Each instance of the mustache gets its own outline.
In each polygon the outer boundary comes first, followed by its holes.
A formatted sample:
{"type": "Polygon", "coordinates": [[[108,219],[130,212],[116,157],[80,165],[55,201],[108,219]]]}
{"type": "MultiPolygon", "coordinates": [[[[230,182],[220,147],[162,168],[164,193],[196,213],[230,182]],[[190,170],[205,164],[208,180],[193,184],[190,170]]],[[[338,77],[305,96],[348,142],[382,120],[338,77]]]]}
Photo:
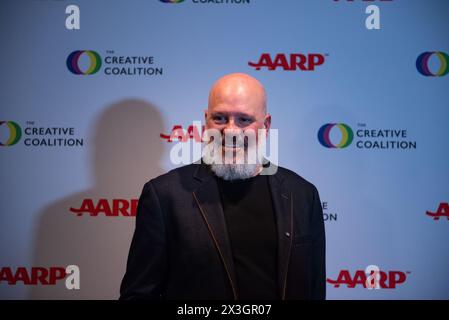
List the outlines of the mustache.
{"type": "Polygon", "coordinates": [[[213,143],[217,145],[221,145],[223,147],[230,147],[239,148],[251,146],[256,145],[256,141],[255,137],[251,138],[247,135],[243,134],[225,134],[221,136],[221,139],[217,139],[217,141],[215,141],[215,137],[210,137],[209,143],[213,143]]]}

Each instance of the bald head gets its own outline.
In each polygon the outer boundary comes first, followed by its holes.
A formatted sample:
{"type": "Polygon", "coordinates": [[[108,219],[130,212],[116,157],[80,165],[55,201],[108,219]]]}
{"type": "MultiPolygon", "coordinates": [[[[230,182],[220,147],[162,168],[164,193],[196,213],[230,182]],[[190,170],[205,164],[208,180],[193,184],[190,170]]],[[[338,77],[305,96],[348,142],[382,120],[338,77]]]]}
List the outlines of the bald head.
{"type": "Polygon", "coordinates": [[[265,90],[261,83],[256,79],[244,73],[232,73],[222,77],[215,82],[210,92],[209,98],[208,108],[210,112],[215,106],[222,105],[233,106],[237,108],[241,111],[245,108],[252,112],[255,112],[260,115],[266,115],[267,111],[265,90]]]}

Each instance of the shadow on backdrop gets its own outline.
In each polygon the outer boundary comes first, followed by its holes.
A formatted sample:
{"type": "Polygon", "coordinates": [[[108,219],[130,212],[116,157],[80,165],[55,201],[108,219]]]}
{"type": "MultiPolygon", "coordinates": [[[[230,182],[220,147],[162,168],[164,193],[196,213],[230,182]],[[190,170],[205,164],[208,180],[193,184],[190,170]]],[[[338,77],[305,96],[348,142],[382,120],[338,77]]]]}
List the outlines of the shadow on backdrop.
{"type": "Polygon", "coordinates": [[[91,164],[92,187],[84,191],[69,195],[50,204],[38,214],[36,235],[34,239],[33,266],[49,267],[53,266],[64,267],[68,265],[77,265],[80,269],[80,290],[67,290],[64,281],[60,281],[54,286],[36,286],[31,288],[29,299],[116,299],[119,295],[119,286],[125,271],[126,261],[136,218],[121,216],[106,216],[100,212],[97,217],[86,214],[79,216],[69,210],[71,207],[80,208],[84,199],[93,199],[96,205],[98,199],[106,198],[112,207],[112,199],[137,199],[145,182],[163,172],[160,163],[164,148],[159,135],[163,130],[162,117],[157,108],[141,100],[124,100],[105,108],[96,120],[88,147],[91,164]]]}

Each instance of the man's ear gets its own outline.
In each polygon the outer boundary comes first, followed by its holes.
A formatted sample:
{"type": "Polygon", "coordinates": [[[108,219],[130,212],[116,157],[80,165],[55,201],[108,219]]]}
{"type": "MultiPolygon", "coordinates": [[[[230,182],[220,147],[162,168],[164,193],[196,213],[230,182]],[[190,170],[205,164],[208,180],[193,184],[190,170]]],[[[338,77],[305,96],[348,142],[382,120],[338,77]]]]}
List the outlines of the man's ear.
{"type": "Polygon", "coordinates": [[[264,122],[265,128],[267,132],[268,132],[271,126],[271,115],[269,114],[268,113],[265,117],[264,122]]]}
{"type": "Polygon", "coordinates": [[[204,119],[206,123],[207,121],[208,111],[206,108],[204,111],[204,119]]]}

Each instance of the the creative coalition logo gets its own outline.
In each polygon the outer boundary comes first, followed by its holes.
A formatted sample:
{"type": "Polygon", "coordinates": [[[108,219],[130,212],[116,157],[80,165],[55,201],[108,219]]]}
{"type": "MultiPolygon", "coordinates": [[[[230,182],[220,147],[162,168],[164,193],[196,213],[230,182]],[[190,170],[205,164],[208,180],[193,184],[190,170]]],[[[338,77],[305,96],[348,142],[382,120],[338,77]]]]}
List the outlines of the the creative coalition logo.
{"type": "Polygon", "coordinates": [[[363,270],[357,270],[351,274],[350,270],[341,270],[336,280],[327,278],[327,282],[337,288],[344,285],[348,288],[362,287],[368,289],[396,289],[397,285],[402,285],[407,279],[408,275],[412,272],[408,271],[405,272],[401,271],[384,271],[375,265],[371,265],[363,270]]]}
{"type": "Polygon", "coordinates": [[[155,59],[153,56],[141,55],[116,55],[113,50],[107,50],[103,57],[97,52],[92,50],[76,50],[69,54],[66,60],[66,66],[70,72],[76,75],[92,75],[98,73],[101,69],[104,75],[109,76],[150,76],[163,75],[163,68],[155,66],[155,59]]]}
{"type": "Polygon", "coordinates": [[[0,141],[0,146],[10,146],[14,145],[19,142],[20,139],[22,135],[22,131],[20,126],[15,122],[11,121],[0,121],[0,127],[4,126],[5,127],[7,128],[7,132],[4,139],[0,141]]]}
{"type": "Polygon", "coordinates": [[[358,129],[354,130],[348,125],[344,123],[328,123],[321,126],[318,131],[317,137],[319,142],[323,147],[330,148],[347,148],[355,141],[355,147],[359,149],[395,149],[408,150],[417,148],[417,141],[408,140],[408,131],[405,129],[393,129],[389,128],[385,129],[368,129],[366,124],[362,123],[358,124],[358,129]]]}
{"type": "Polygon", "coordinates": [[[261,70],[263,67],[270,71],[274,71],[278,68],[287,71],[295,71],[299,70],[304,71],[314,71],[316,67],[323,65],[325,61],[328,54],[309,53],[309,54],[298,53],[294,53],[290,54],[279,53],[273,56],[268,53],[263,53],[259,58],[258,62],[248,62],[248,65],[252,67],[256,70],[261,70]]]}
{"type": "Polygon", "coordinates": [[[73,73],[79,75],[87,75],[94,74],[98,72],[101,66],[101,58],[97,52],[89,50],[85,50],[81,51],[79,50],[71,53],[68,57],[66,62],[68,70],[73,73]],[[84,53],[88,57],[89,63],[88,70],[82,71],[79,64],[80,58],[84,53]]]}
{"type": "Polygon", "coordinates": [[[439,52],[435,51],[436,52],[425,52],[419,55],[416,61],[416,67],[418,71],[423,75],[429,77],[441,77],[447,75],[449,72],[449,55],[443,52],[439,52]],[[432,65],[431,61],[433,56],[437,58],[432,65]],[[430,68],[434,66],[433,70],[437,70],[434,73],[430,68]],[[438,64],[436,60],[438,60],[438,64]],[[439,66],[436,65],[439,64],[439,66]]]}
{"type": "Polygon", "coordinates": [[[83,138],[76,137],[75,131],[75,127],[53,126],[36,126],[35,121],[27,121],[23,127],[16,122],[12,121],[0,121],[0,146],[11,146],[16,145],[21,141],[25,147],[81,147],[85,144],[83,138]]]}
{"type": "Polygon", "coordinates": [[[55,285],[59,282],[64,281],[65,287],[69,290],[76,290],[80,289],[80,270],[78,266],[74,265],[70,265],[66,267],[51,267],[47,268],[41,267],[33,267],[28,269],[25,267],[19,267],[15,268],[9,267],[0,267],[0,287],[2,284],[13,285],[21,284],[26,285],[55,285]]]}
{"type": "Polygon", "coordinates": [[[138,199],[133,199],[129,200],[125,199],[114,199],[110,200],[106,199],[100,199],[96,202],[92,199],[84,199],[81,204],[79,208],[75,208],[71,207],[70,211],[78,216],[87,215],[91,216],[96,217],[100,215],[108,217],[116,217],[120,216],[131,217],[135,217],[136,215],[138,203],[138,199]]]}
{"type": "Polygon", "coordinates": [[[354,135],[352,129],[348,125],[341,123],[331,123],[323,125],[318,132],[318,137],[319,141],[324,147],[331,148],[344,148],[348,146],[352,143],[354,135]],[[341,136],[340,141],[335,144],[332,143],[330,137],[330,131],[335,127],[340,130],[341,136]]]}
{"type": "Polygon", "coordinates": [[[446,201],[446,203],[440,203],[440,204],[436,212],[426,211],[426,215],[433,217],[434,220],[438,220],[441,218],[446,217],[448,221],[449,219],[449,205],[446,201]]]}

